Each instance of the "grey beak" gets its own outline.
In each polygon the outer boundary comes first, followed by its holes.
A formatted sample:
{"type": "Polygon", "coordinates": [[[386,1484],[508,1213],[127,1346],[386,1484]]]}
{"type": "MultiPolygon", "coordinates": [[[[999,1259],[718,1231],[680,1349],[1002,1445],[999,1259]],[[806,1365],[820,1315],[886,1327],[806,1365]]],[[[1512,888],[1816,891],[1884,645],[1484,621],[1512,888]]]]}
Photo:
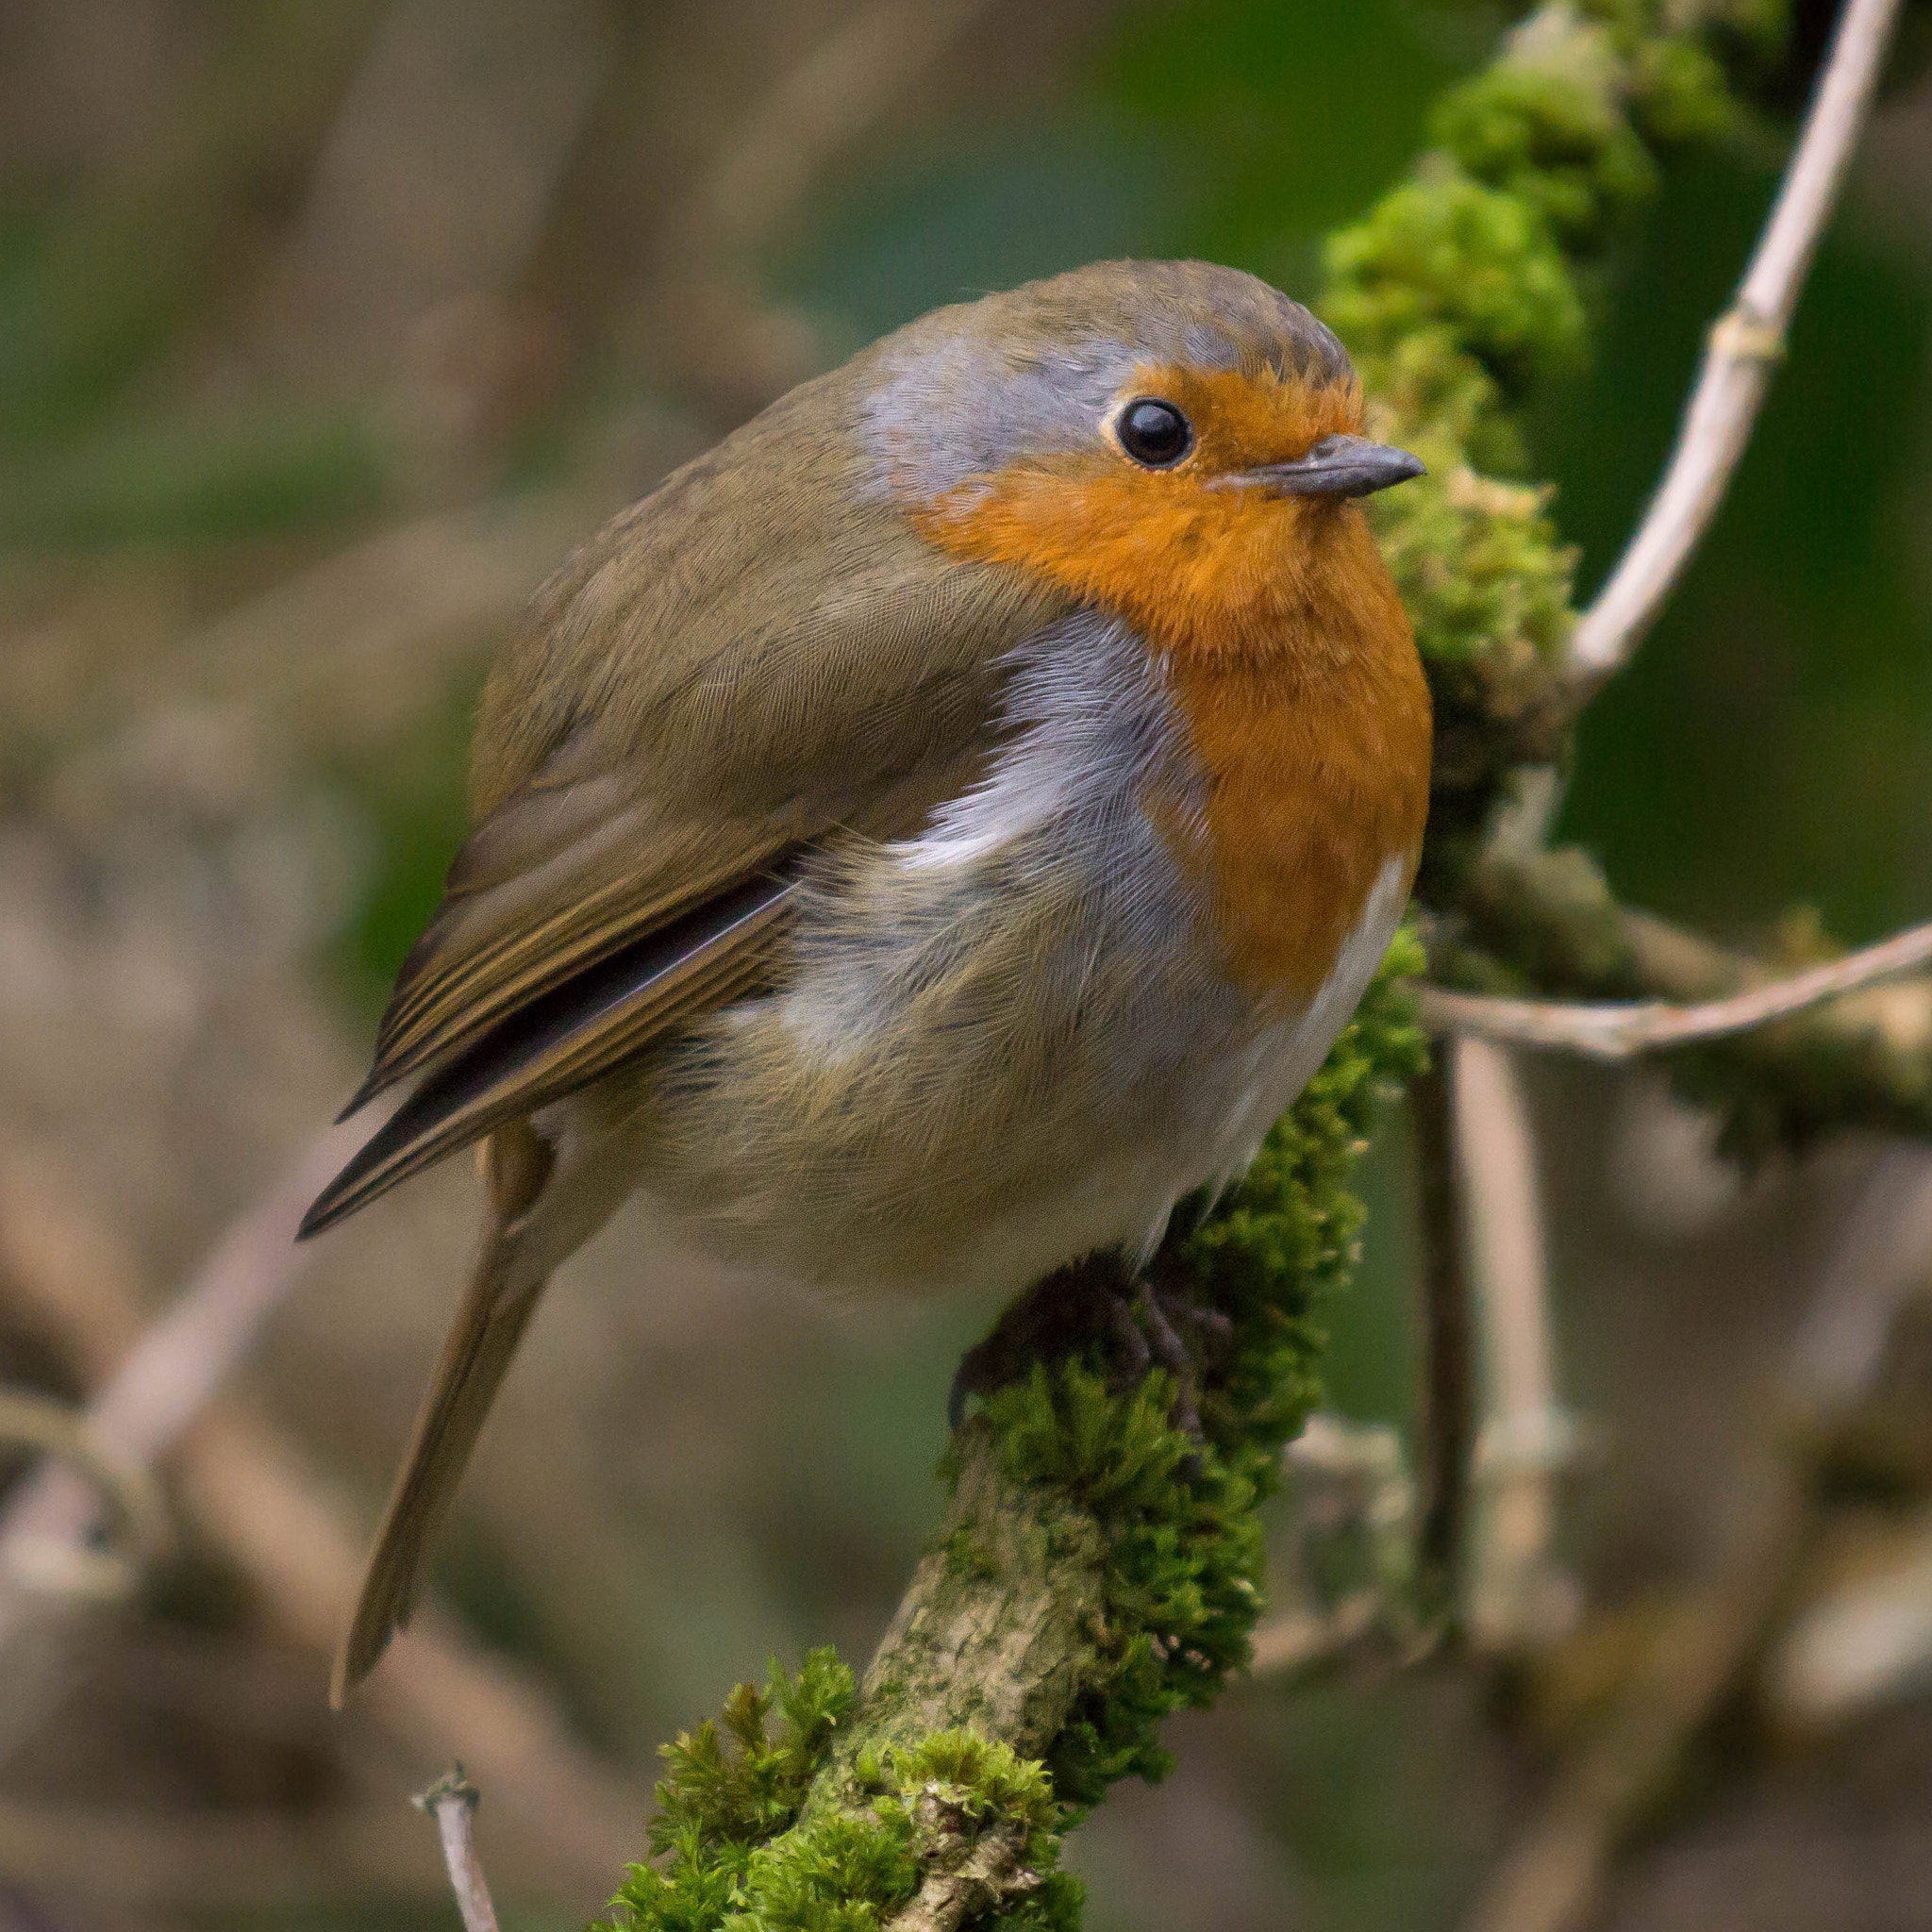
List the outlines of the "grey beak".
{"type": "Polygon", "coordinates": [[[1319,440],[1302,458],[1289,462],[1263,466],[1242,473],[1240,480],[1282,495],[1362,497],[1424,474],[1424,464],[1412,454],[1362,437],[1338,434],[1319,440]]]}

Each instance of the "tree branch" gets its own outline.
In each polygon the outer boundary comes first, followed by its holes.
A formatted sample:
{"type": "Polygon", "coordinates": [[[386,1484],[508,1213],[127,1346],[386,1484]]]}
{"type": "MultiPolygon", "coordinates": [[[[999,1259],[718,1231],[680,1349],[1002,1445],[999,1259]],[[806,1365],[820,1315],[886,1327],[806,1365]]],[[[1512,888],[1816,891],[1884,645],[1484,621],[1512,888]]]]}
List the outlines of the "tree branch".
{"type": "Polygon", "coordinates": [[[1419,1260],[1423,1378],[1419,1406],[1419,1470],[1418,1593],[1427,1617],[1452,1617],[1458,1599],[1475,1422],[1474,1340],[1465,1219],[1466,1192],[1457,1167],[1454,1072],[1441,1058],[1408,1086],[1419,1189],[1422,1252],[1419,1260]]]}
{"type": "Polygon", "coordinates": [[[1706,358],[1663,482],[1618,566],[1571,637],[1565,665],[1573,705],[1579,705],[1630,659],[1713,517],[1748,441],[1821,232],[1835,204],[1845,168],[1867,117],[1887,45],[1899,11],[1899,0],[1849,0],[1798,146],[1760,242],[1732,306],[1712,329],[1706,358]]]}
{"type": "Polygon", "coordinates": [[[1698,1043],[1750,1031],[1932,963],[1932,923],[1926,923],[1828,964],[1728,997],[1685,1007],[1655,1001],[1590,1005],[1473,995],[1438,987],[1424,988],[1418,996],[1421,1018],[1432,1032],[1570,1053],[1600,1061],[1624,1061],[1642,1054],[1698,1043]]]}
{"type": "Polygon", "coordinates": [[[1557,1527],[1556,1487],[1576,1435],[1573,1422],[1559,1407],[1548,1307],[1548,1281],[1537,1145],[1529,1108],[1516,1067],[1507,1050],[1484,1041],[1459,1038],[1447,1047],[1455,1071],[1455,1113],[1458,1181],[1463,1192],[1483,1359],[1483,1419],[1472,1463],[1477,1498],[1464,1592],[1467,1628],[1476,1645],[1500,1652],[1548,1642],[1574,1623],[1577,1589],[1551,1554],[1557,1527]]]}
{"type": "MultiPolygon", "coordinates": [[[[1544,850],[1512,836],[1493,838],[1465,880],[1455,921],[1439,923],[1430,945],[1436,978],[1480,986],[1522,974],[1551,992],[1698,1007],[1755,992],[1778,982],[1762,962],[1615,899],[1595,861],[1576,847],[1544,850]]],[[[1749,1144],[1801,1141],[1824,1129],[1855,1125],[1913,1135],[1932,1133],[1932,980],[1913,978],[1895,985],[1870,984],[1786,1014],[1778,1023],[1714,1036],[1677,1073],[1697,1082],[1692,1098],[1718,1102],[1749,1144]]]]}

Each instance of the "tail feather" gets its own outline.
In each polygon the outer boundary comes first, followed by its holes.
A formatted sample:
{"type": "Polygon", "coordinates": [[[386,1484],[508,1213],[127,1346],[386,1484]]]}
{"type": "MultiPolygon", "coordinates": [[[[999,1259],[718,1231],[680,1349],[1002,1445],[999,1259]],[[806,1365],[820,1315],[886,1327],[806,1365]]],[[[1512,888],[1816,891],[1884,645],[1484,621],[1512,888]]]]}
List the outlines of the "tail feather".
{"type": "Polygon", "coordinates": [[[525,1278],[517,1265],[522,1220],[540,1194],[553,1166],[550,1148],[525,1122],[498,1128],[484,1146],[487,1218],[482,1247],[457,1316],[446,1337],[408,1453],[372,1551],[350,1630],[335,1663],[330,1698],[336,1707],[369,1674],[413,1607],[429,1542],[445,1513],[547,1277],[525,1278]]]}

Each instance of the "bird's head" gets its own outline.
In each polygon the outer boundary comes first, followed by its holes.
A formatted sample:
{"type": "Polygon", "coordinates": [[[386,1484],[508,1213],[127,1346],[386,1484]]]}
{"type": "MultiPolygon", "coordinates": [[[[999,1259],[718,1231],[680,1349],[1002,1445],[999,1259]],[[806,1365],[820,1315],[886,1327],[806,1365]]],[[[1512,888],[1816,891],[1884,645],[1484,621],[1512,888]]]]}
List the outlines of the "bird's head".
{"type": "Polygon", "coordinates": [[[1007,564],[1129,620],[1158,647],[1197,657],[1279,650],[1300,637],[1336,638],[1370,607],[1388,614],[1395,596],[1353,501],[1423,472],[1415,457],[1363,437],[1361,389],[1341,342],[1303,308],[1252,275],[1201,262],[1108,262],[927,316],[874,349],[863,425],[879,483],[927,538],[964,558],[1007,564]]]}

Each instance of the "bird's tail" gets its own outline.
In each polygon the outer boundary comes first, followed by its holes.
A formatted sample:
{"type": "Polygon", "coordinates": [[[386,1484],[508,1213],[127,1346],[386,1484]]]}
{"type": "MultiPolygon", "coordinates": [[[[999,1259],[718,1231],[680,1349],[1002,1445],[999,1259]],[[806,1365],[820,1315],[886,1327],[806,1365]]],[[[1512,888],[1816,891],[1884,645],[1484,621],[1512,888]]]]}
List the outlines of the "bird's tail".
{"type": "Polygon", "coordinates": [[[551,1147],[524,1121],[515,1121],[494,1130],[481,1149],[486,1219],[481,1247],[460,1307],[445,1341],[369,1561],[351,1627],[335,1662],[330,1700],[337,1707],[375,1666],[394,1632],[406,1624],[412,1608],[427,1547],[462,1474],[488,1411],[548,1277],[519,1265],[527,1215],[541,1195],[554,1164],[551,1147]]]}

